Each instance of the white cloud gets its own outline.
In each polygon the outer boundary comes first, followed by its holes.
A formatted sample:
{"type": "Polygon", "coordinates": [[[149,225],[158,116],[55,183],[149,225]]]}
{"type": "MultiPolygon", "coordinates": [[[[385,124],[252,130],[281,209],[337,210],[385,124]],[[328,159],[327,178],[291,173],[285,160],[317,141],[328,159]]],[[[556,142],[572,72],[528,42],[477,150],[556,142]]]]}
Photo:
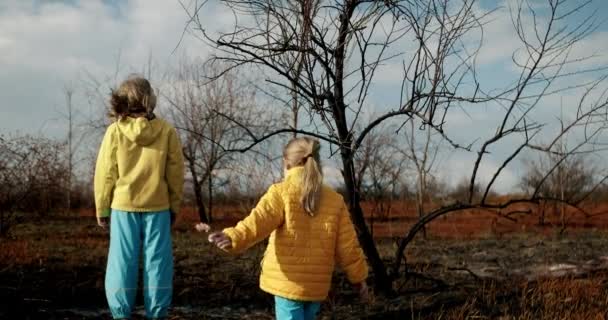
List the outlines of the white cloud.
{"type": "MultiPolygon", "coordinates": [[[[114,4],[100,0],[88,0],[71,3],[60,1],[45,2],[33,1],[3,1],[0,9],[0,94],[3,98],[0,108],[0,126],[2,134],[14,131],[31,132],[43,130],[45,134],[57,135],[61,126],[45,125],[49,119],[57,118],[63,103],[62,89],[65,83],[71,82],[79,89],[79,77],[84,69],[101,80],[113,74],[120,54],[120,77],[144,67],[151,56],[155,63],[161,68],[179,57],[181,51],[201,56],[208,54],[209,49],[199,40],[187,34],[176,55],[171,53],[177,44],[187,20],[187,15],[177,1],[151,0],[139,0],[126,3],[114,4]]],[[[217,14],[221,18],[222,14],[210,10],[202,16],[217,14]]],[[[76,96],[75,102],[80,105],[85,103],[76,96]]],[[[221,19],[216,26],[225,25],[221,19]]]]}
{"type": "MultiPolygon", "coordinates": [[[[508,8],[501,7],[488,18],[490,22],[483,27],[483,42],[477,57],[477,63],[481,65],[504,62],[510,60],[512,53],[520,47],[518,38],[515,33],[508,8]]],[[[479,41],[479,34],[475,36],[475,41],[479,41]]]]}
{"type": "MultiPolygon", "coordinates": [[[[449,186],[454,187],[464,179],[470,180],[476,157],[476,153],[457,152],[452,154],[437,170],[437,174],[440,180],[448,184],[449,186]]],[[[516,187],[521,177],[515,173],[513,168],[517,166],[517,162],[514,162],[510,165],[503,169],[493,185],[492,190],[501,193],[505,193],[512,192],[516,187]]],[[[476,181],[485,188],[502,164],[502,162],[491,155],[486,155],[481,162],[476,175],[476,181]]]]}

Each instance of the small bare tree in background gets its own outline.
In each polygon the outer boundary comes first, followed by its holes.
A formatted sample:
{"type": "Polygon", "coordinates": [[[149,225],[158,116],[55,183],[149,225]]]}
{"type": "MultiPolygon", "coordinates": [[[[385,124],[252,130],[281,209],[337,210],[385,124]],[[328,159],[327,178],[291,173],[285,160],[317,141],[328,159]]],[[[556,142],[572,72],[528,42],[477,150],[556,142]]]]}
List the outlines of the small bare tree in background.
{"type": "Polygon", "coordinates": [[[566,203],[578,203],[586,198],[593,190],[597,182],[596,179],[597,176],[595,166],[589,159],[587,154],[566,154],[566,158],[562,155],[553,153],[545,153],[540,155],[537,159],[530,159],[526,161],[526,171],[522,177],[521,185],[525,192],[531,195],[535,193],[548,200],[540,204],[538,225],[545,225],[546,207],[547,204],[554,204],[553,209],[559,212],[560,220],[562,228],[565,228],[566,222],[566,211],[564,205],[566,203]]]}
{"type": "Polygon", "coordinates": [[[225,150],[239,143],[242,139],[241,131],[234,128],[239,126],[229,119],[234,119],[240,123],[249,125],[253,117],[259,116],[256,110],[254,93],[249,88],[244,86],[245,82],[239,80],[239,75],[234,73],[227,73],[218,81],[209,82],[207,76],[212,70],[205,69],[202,64],[198,64],[193,61],[184,60],[172,74],[171,81],[171,87],[164,91],[163,96],[170,104],[169,113],[177,129],[181,131],[183,150],[186,163],[193,186],[199,217],[203,222],[213,222],[213,199],[214,189],[224,183],[227,178],[224,170],[228,168],[235,159],[236,155],[225,150]],[[206,195],[204,189],[206,185],[206,195]]]}
{"type": "MultiPolygon", "coordinates": [[[[83,181],[78,181],[76,171],[84,169],[85,166],[79,165],[81,158],[79,151],[82,144],[90,135],[85,131],[81,130],[80,125],[80,108],[74,106],[74,97],[77,92],[76,87],[72,84],[66,84],[63,89],[63,93],[65,98],[65,107],[59,112],[63,120],[67,122],[66,142],[65,153],[67,166],[66,187],[66,209],[69,214],[73,208],[73,205],[75,185],[83,181]]],[[[82,192],[77,192],[80,202],[81,200],[82,192]]]]}
{"type": "MultiPolygon", "coordinates": [[[[413,119],[407,124],[408,128],[404,132],[407,148],[399,151],[412,162],[416,173],[415,183],[416,197],[416,209],[419,219],[423,217],[426,211],[425,203],[429,203],[433,195],[428,192],[432,187],[433,179],[432,172],[436,169],[437,159],[440,150],[441,140],[433,139],[437,136],[431,126],[418,123],[413,119]]],[[[427,239],[426,227],[422,227],[422,232],[423,238],[427,239]]]]}
{"type": "Polygon", "coordinates": [[[407,179],[410,177],[404,176],[409,163],[407,158],[401,153],[398,138],[395,132],[398,128],[379,126],[374,129],[359,149],[354,159],[358,170],[356,174],[358,185],[355,187],[362,192],[362,199],[371,203],[373,207],[370,213],[370,231],[373,235],[375,220],[385,220],[390,217],[394,200],[401,199],[408,193],[407,179]]]}
{"type": "Polygon", "coordinates": [[[73,105],[72,101],[74,90],[67,86],[64,89],[66,101],[66,116],[68,123],[67,146],[67,158],[68,165],[66,193],[67,210],[69,213],[72,207],[71,201],[72,193],[73,164],[74,156],[73,140],[74,136],[74,118],[73,105]]]}

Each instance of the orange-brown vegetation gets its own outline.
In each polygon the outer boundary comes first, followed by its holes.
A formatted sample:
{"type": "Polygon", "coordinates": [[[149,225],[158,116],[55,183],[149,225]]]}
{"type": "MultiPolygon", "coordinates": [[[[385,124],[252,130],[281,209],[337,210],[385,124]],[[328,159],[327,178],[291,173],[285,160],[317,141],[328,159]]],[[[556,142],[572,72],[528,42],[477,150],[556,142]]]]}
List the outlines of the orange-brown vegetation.
{"type": "MultiPolygon", "coordinates": [[[[529,232],[545,234],[554,232],[556,228],[561,228],[562,224],[559,204],[516,204],[502,210],[492,210],[472,209],[454,212],[441,217],[428,224],[427,231],[431,236],[442,238],[481,238],[489,236],[499,236],[512,233],[529,232]],[[539,219],[544,210],[544,222],[540,224],[539,219]]],[[[396,201],[388,203],[375,203],[367,201],[362,204],[369,227],[373,227],[373,233],[376,238],[395,237],[403,236],[418,219],[415,203],[408,201],[396,201]]],[[[582,210],[571,207],[564,207],[565,217],[565,227],[574,231],[589,229],[608,229],[608,203],[601,204],[587,204],[582,206],[582,210]]],[[[215,221],[213,225],[215,229],[230,225],[243,218],[247,211],[242,206],[234,205],[224,205],[215,207],[214,214],[215,221]]],[[[187,207],[182,210],[179,217],[181,221],[194,223],[199,220],[195,208],[187,207]]],[[[427,211],[438,207],[429,205],[427,211]]]]}
{"type": "Polygon", "coordinates": [[[603,320],[607,318],[608,296],[608,273],[600,273],[587,278],[573,278],[543,279],[536,282],[528,282],[514,283],[509,286],[498,284],[491,282],[480,285],[477,289],[470,292],[468,298],[460,305],[446,309],[442,319],[452,320],[471,319],[502,319],[543,320],[563,319],[574,320],[603,320]]]}

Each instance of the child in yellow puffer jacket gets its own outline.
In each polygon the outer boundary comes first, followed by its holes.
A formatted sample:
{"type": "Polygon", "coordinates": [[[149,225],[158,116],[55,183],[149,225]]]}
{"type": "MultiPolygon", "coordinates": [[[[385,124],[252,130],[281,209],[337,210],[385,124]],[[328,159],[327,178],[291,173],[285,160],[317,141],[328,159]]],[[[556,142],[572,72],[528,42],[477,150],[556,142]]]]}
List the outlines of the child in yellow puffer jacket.
{"type": "Polygon", "coordinates": [[[314,319],[320,308],[320,302],[327,298],[331,282],[332,274],[336,265],[344,270],[350,282],[358,289],[362,299],[367,300],[368,290],[365,281],[368,274],[367,263],[360,247],[346,206],[341,195],[323,184],[319,161],[319,142],[313,138],[293,138],[284,148],[283,157],[286,174],[284,181],[271,186],[248,217],[238,223],[235,227],[211,234],[208,240],[227,252],[239,253],[269,236],[268,246],[264,254],[259,288],[275,296],[275,311],[277,320],[292,319],[297,320],[314,319]]]}

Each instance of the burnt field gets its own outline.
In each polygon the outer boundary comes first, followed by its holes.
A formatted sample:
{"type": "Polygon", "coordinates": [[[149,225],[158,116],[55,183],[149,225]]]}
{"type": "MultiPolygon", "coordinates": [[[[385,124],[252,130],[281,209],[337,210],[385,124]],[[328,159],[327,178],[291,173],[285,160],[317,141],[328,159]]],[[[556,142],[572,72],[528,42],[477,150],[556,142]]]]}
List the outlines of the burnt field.
{"type": "MultiPolygon", "coordinates": [[[[608,304],[608,234],[603,216],[585,217],[577,213],[570,213],[564,229],[557,214],[547,214],[544,226],[538,226],[538,215],[533,212],[514,221],[501,217],[494,212],[470,212],[450,215],[430,223],[426,240],[419,236],[406,250],[407,274],[395,283],[396,297],[377,297],[371,305],[360,305],[341,273],[337,273],[330,298],[323,305],[321,319],[605,319],[608,304]]],[[[23,220],[0,244],[0,319],[111,319],[105,305],[103,281],[109,235],[97,227],[87,211],[78,216],[23,220]]],[[[175,282],[172,319],[273,319],[272,298],[257,288],[259,265],[264,246],[260,244],[242,256],[233,257],[225,255],[209,245],[203,235],[195,233],[192,228],[196,220],[192,210],[186,210],[174,227],[175,282]]],[[[382,256],[389,260],[393,257],[398,233],[402,234],[414,220],[412,213],[404,211],[374,222],[374,233],[382,256]]],[[[213,227],[217,229],[233,223],[239,214],[226,207],[213,227]]]]}

